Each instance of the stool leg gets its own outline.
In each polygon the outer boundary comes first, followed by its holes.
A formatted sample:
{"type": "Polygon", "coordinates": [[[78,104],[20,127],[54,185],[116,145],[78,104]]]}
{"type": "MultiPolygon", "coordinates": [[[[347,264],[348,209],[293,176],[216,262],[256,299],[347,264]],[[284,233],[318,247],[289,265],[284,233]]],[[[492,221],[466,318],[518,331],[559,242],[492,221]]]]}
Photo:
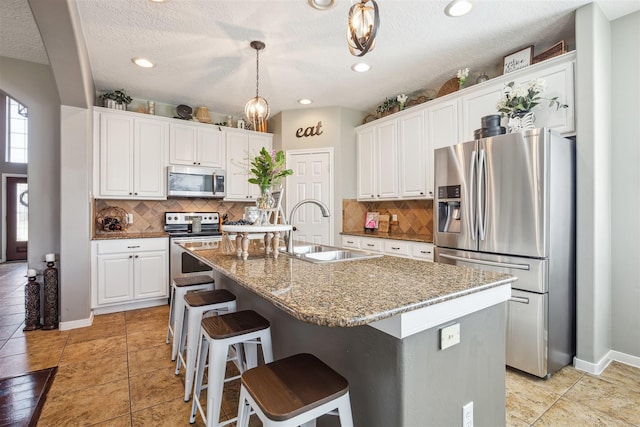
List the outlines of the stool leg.
{"type": "Polygon", "coordinates": [[[251,407],[248,403],[246,396],[247,396],[247,391],[245,387],[241,386],[239,401],[238,412],[238,417],[236,423],[236,427],[248,427],[249,423],[250,411],[251,407]]]}
{"type": "Polygon", "coordinates": [[[241,346],[244,347],[244,353],[246,364],[243,369],[247,370],[258,366],[257,360],[258,362],[257,353],[257,344],[253,343],[242,343],[241,346]]]}
{"type": "Polygon", "coordinates": [[[217,426],[219,422],[220,416],[225,374],[228,349],[228,345],[222,345],[213,341],[211,342],[209,352],[208,374],[207,397],[207,426],[217,426]]]}
{"type": "Polygon", "coordinates": [[[338,410],[340,421],[341,427],[353,427],[353,423],[351,407],[350,402],[349,392],[348,392],[338,400],[338,410]]]}
{"type": "Polygon", "coordinates": [[[173,285],[171,286],[170,295],[170,312],[167,331],[166,344],[169,344],[170,340],[171,337],[173,333],[172,328],[174,318],[173,311],[174,301],[174,297],[175,289],[173,285]]]}
{"type": "Polygon", "coordinates": [[[182,329],[179,335],[180,339],[178,354],[176,360],[176,369],[175,374],[178,375],[180,371],[181,364],[185,359],[183,355],[184,351],[187,334],[187,327],[190,326],[189,319],[192,310],[189,310],[189,307],[185,305],[184,310],[183,318],[182,329]]]}
{"type": "Polygon", "coordinates": [[[176,335],[182,331],[183,318],[184,314],[184,303],[179,303],[179,301],[183,301],[184,297],[185,291],[176,288],[175,297],[177,303],[174,306],[174,337],[172,351],[172,361],[175,361],[177,356],[179,345],[180,340],[176,339],[176,335]]]}
{"type": "Polygon", "coordinates": [[[196,376],[194,386],[192,408],[191,416],[189,421],[192,425],[195,422],[196,414],[198,410],[198,403],[202,386],[204,371],[206,364],[207,353],[209,348],[209,345],[203,333],[198,345],[198,357],[196,367],[196,376]]]}
{"type": "Polygon", "coordinates": [[[300,425],[300,427],[316,427],[316,419],[309,421],[300,425]]]}
{"type": "Polygon", "coordinates": [[[274,361],[272,344],[271,337],[270,328],[266,328],[263,332],[260,338],[260,340],[262,347],[263,356],[265,363],[270,363],[274,361]]]}
{"type": "Polygon", "coordinates": [[[202,314],[201,310],[191,309],[189,312],[189,316],[187,320],[188,324],[188,329],[186,333],[187,337],[186,362],[185,381],[185,387],[184,402],[189,400],[192,388],[198,348],[198,341],[193,337],[198,337],[200,334],[200,330],[202,318],[202,314]]]}

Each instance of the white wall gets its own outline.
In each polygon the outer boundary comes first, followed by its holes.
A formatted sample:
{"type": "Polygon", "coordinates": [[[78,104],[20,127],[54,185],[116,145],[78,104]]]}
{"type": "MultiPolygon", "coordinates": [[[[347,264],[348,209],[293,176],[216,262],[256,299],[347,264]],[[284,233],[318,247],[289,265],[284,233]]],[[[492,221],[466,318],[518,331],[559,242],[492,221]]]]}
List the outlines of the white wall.
{"type": "Polygon", "coordinates": [[[0,88],[26,105],[29,112],[29,163],[28,170],[29,192],[29,230],[28,261],[29,267],[41,272],[45,269],[44,258],[45,253],[58,253],[60,245],[59,211],[60,207],[59,165],[60,123],[59,98],[51,70],[49,66],[4,57],[0,57],[0,88]]]}
{"type": "Polygon", "coordinates": [[[611,178],[612,202],[611,206],[612,228],[612,320],[611,346],[613,350],[629,355],[640,357],[640,176],[640,73],[640,11],[611,22],[611,61],[612,133],[612,173],[611,178]]]}

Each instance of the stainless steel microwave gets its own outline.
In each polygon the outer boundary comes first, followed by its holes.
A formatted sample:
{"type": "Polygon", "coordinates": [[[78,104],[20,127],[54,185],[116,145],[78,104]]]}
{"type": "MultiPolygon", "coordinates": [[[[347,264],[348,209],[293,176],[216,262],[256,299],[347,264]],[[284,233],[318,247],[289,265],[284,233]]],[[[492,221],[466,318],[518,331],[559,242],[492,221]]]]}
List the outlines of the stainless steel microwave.
{"type": "Polygon", "coordinates": [[[221,198],[225,196],[225,182],[226,178],[225,171],[220,169],[201,167],[179,166],[168,166],[167,173],[168,197],[186,197],[209,198],[221,198]]]}

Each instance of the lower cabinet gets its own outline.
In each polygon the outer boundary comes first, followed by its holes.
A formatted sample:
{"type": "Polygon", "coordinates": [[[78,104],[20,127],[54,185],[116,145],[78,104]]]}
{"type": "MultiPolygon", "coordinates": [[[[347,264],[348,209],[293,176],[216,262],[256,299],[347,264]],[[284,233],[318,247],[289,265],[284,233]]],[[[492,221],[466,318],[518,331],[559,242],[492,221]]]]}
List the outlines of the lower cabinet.
{"type": "Polygon", "coordinates": [[[365,250],[371,252],[378,252],[387,255],[409,258],[426,261],[433,261],[434,244],[423,242],[419,242],[371,237],[365,237],[346,235],[342,235],[342,246],[345,247],[365,250]]]}
{"type": "MultiPolygon", "coordinates": [[[[168,297],[168,238],[151,238],[147,239],[121,239],[92,241],[92,308],[96,308],[115,305],[137,303],[143,303],[149,300],[168,297]]],[[[130,308],[138,308],[135,304],[130,308]]]]}

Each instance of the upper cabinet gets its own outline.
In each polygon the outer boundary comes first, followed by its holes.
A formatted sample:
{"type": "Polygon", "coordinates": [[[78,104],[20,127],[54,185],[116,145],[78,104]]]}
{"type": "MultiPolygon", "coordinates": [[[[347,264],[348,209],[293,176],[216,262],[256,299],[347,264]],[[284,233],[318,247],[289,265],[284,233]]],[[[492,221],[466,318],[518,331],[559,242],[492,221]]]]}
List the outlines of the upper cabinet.
{"type": "Polygon", "coordinates": [[[94,180],[96,184],[94,190],[96,197],[109,198],[153,199],[166,199],[165,171],[167,144],[168,124],[161,120],[136,116],[130,113],[122,112],[101,111],[97,109],[94,116],[95,153],[98,157],[94,163],[98,166],[94,180]]]}
{"type": "Polygon", "coordinates": [[[430,197],[434,196],[434,150],[440,148],[453,145],[460,141],[459,132],[459,124],[458,119],[460,112],[460,99],[444,99],[446,100],[430,103],[425,112],[426,119],[427,151],[426,161],[427,179],[427,186],[430,197]]]}
{"type": "Polygon", "coordinates": [[[433,198],[433,184],[429,184],[428,179],[432,174],[432,169],[428,167],[428,159],[427,154],[431,152],[430,145],[426,137],[425,128],[425,114],[419,110],[407,115],[403,116],[398,119],[399,174],[400,180],[400,196],[403,198],[433,198]]]}
{"type": "Polygon", "coordinates": [[[399,194],[398,160],[398,120],[391,120],[370,126],[357,132],[357,199],[362,200],[376,200],[397,198],[399,194]]]}
{"type": "Polygon", "coordinates": [[[250,170],[250,162],[264,147],[268,150],[272,149],[272,134],[256,132],[230,128],[224,132],[226,135],[226,195],[225,200],[230,201],[247,201],[256,200],[260,193],[259,187],[254,184],[250,184],[247,180],[251,177],[250,170]]]}
{"type": "Polygon", "coordinates": [[[215,126],[198,123],[170,123],[169,128],[170,135],[169,140],[169,163],[173,165],[202,166],[218,168],[225,168],[225,133],[219,126],[215,126]]]}

